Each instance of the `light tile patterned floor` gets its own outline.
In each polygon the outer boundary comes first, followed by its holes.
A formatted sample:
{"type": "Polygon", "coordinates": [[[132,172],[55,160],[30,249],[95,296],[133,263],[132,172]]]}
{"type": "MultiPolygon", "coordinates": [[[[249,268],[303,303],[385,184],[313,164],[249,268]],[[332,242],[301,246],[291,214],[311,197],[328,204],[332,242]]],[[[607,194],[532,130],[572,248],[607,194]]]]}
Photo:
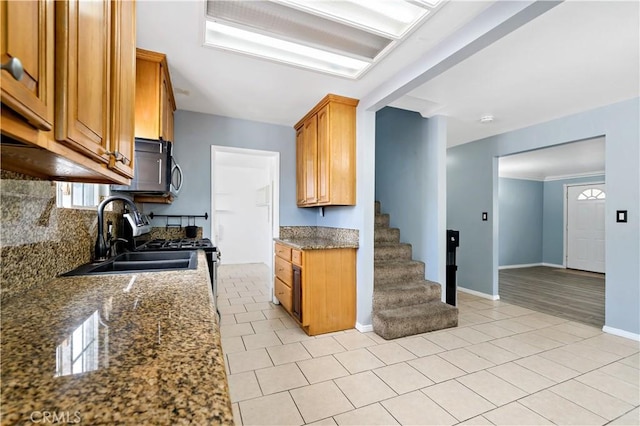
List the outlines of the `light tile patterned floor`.
{"type": "Polygon", "coordinates": [[[221,315],[221,333],[236,424],[265,425],[336,424],[340,425],[441,424],[492,425],[576,424],[587,425],[640,425],[640,355],[638,342],[603,333],[598,329],[498,301],[493,301],[459,293],[459,327],[441,331],[387,341],[374,334],[353,330],[312,337],[307,336],[279,306],[270,303],[267,287],[270,278],[265,265],[223,265],[219,267],[218,302],[221,315]]]}

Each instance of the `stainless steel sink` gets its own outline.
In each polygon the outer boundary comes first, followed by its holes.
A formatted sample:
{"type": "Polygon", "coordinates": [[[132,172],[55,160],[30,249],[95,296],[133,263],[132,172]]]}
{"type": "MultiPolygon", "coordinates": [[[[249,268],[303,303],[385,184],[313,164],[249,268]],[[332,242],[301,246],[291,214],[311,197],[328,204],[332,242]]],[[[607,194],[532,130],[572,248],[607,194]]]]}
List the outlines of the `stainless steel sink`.
{"type": "Polygon", "coordinates": [[[130,252],[124,253],[106,261],[98,263],[88,263],[62,275],[63,276],[96,275],[97,274],[116,274],[160,271],[173,270],[196,269],[197,265],[197,251],[162,251],[130,252]]]}

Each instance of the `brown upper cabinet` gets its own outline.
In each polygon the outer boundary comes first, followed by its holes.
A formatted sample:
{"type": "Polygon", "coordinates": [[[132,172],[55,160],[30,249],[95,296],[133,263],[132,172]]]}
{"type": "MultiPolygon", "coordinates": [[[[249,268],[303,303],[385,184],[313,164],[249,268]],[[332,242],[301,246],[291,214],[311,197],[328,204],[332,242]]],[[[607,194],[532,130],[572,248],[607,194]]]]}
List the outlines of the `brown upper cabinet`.
{"type": "Polygon", "coordinates": [[[114,144],[118,147],[116,155],[110,157],[110,167],[128,177],[133,178],[133,161],[122,160],[126,158],[133,160],[134,156],[134,144],[135,116],[136,64],[135,41],[135,1],[121,1],[114,4],[114,8],[117,12],[113,20],[114,47],[112,56],[113,86],[119,90],[111,90],[114,95],[111,106],[112,122],[112,137],[114,144]]]}
{"type": "Polygon", "coordinates": [[[151,139],[161,139],[174,142],[174,113],[176,106],[166,58],[164,54],[141,49],[137,49],[136,64],[135,137],[151,139]]]}
{"type": "Polygon", "coordinates": [[[324,98],[294,126],[296,130],[296,148],[297,206],[304,207],[338,205],[356,205],[356,155],[355,151],[356,109],[359,100],[330,94],[324,98]]]}
{"type": "Polygon", "coordinates": [[[11,1],[1,0],[0,5],[0,22],[3,28],[0,42],[2,63],[11,65],[12,70],[2,70],[1,90],[2,112],[2,168],[47,179],[87,182],[128,184],[132,176],[133,146],[135,55],[135,2],[123,0],[11,1]],[[22,62],[22,77],[19,69],[22,62]]]}
{"type": "Polygon", "coordinates": [[[53,99],[54,31],[54,3],[50,1],[11,1],[3,0],[0,4],[0,22],[2,26],[0,33],[0,53],[3,66],[10,66],[12,70],[2,70],[1,75],[1,83],[2,103],[16,112],[35,128],[50,131],[53,127],[54,103],[53,99]]]}

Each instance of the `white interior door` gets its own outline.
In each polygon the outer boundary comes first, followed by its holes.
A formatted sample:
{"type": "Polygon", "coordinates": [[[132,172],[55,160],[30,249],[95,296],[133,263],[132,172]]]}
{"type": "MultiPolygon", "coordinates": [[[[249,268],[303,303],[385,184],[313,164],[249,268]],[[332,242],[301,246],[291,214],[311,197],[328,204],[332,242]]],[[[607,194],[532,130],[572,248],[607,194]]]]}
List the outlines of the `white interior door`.
{"type": "Polygon", "coordinates": [[[604,184],[593,184],[589,185],[567,186],[567,243],[566,264],[567,268],[603,273],[605,272],[605,200],[606,196],[604,184]]]}

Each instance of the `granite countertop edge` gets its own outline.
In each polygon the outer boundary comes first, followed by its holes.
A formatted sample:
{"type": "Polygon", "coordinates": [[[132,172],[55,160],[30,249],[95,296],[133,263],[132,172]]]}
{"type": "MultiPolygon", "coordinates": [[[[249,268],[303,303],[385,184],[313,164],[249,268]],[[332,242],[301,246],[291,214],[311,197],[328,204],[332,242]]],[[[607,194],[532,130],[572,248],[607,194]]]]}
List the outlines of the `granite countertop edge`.
{"type": "Polygon", "coordinates": [[[175,424],[183,422],[233,424],[233,416],[220,333],[205,254],[199,250],[197,270],[138,273],[134,283],[131,273],[57,278],[31,289],[21,296],[2,303],[2,406],[0,414],[4,422],[23,422],[39,410],[64,409],[90,423],[175,424]],[[56,346],[86,315],[100,305],[100,321],[106,321],[111,331],[108,349],[114,348],[114,354],[109,354],[106,365],[101,357],[98,362],[101,367],[94,371],[60,377],[56,363],[56,346]],[[109,302],[110,316],[104,319],[105,299],[109,302]],[[30,351],[23,345],[32,340],[38,344],[29,344],[30,351]],[[50,310],[37,309],[46,305],[52,306],[50,310]]]}
{"type": "Polygon", "coordinates": [[[274,238],[275,242],[283,244],[299,250],[322,250],[326,249],[359,248],[358,242],[352,242],[321,238],[292,238],[286,239],[274,238]]]}

